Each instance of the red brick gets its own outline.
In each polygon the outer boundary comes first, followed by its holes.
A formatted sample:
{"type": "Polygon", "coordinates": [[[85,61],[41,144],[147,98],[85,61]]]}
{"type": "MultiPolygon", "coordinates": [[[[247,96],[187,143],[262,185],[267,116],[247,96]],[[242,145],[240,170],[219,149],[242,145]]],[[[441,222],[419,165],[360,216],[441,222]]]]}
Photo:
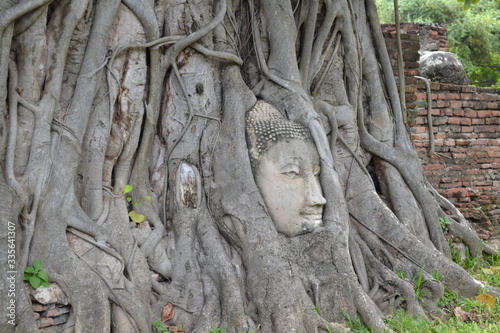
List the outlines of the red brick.
{"type": "Polygon", "coordinates": [[[488,110],[489,109],[498,109],[498,105],[500,104],[493,102],[489,103],[487,105],[488,110]]]}
{"type": "Polygon", "coordinates": [[[41,304],[33,304],[32,306],[33,310],[37,312],[41,312],[45,310],[47,308],[41,304]]]}
{"type": "Polygon", "coordinates": [[[460,101],[450,101],[450,107],[453,109],[460,109],[462,106],[462,102],[460,101]]]}
{"type": "Polygon", "coordinates": [[[64,314],[69,313],[70,310],[69,307],[60,307],[62,308],[58,308],[51,310],[47,311],[46,314],[47,317],[57,317],[64,314]]]}
{"type": "Polygon", "coordinates": [[[453,93],[449,95],[451,100],[452,99],[460,100],[461,98],[460,94],[456,93],[453,93]]]}
{"type": "Polygon", "coordinates": [[[480,110],[482,111],[477,111],[477,116],[482,118],[485,117],[491,117],[492,114],[491,111],[487,110],[480,110]]]}
{"type": "Polygon", "coordinates": [[[444,108],[449,106],[450,104],[450,102],[442,100],[437,100],[436,105],[439,108],[444,108]]]}
{"type": "Polygon", "coordinates": [[[471,119],[469,118],[461,118],[461,120],[460,124],[463,125],[471,125],[472,123],[471,119]]]}
{"type": "Polygon", "coordinates": [[[445,139],[444,141],[444,145],[447,146],[454,146],[456,145],[456,141],[452,139],[445,139]]]}
{"type": "Polygon", "coordinates": [[[470,144],[470,140],[457,139],[456,141],[455,139],[456,144],[460,146],[469,146],[470,144]]]}
{"type": "Polygon", "coordinates": [[[447,117],[434,117],[433,120],[433,125],[442,125],[447,123],[448,121],[449,123],[449,118],[447,117]]]}
{"type": "Polygon", "coordinates": [[[444,167],[440,164],[428,164],[423,166],[424,170],[434,170],[441,169],[444,167]]]}
{"type": "Polygon", "coordinates": [[[38,322],[38,324],[39,328],[43,328],[45,327],[52,326],[53,324],[53,319],[51,318],[41,318],[38,322]]]}
{"type": "Polygon", "coordinates": [[[427,99],[427,94],[425,93],[420,92],[416,92],[415,95],[417,99],[424,100],[426,101],[427,99]]]}
{"type": "Polygon", "coordinates": [[[477,112],[474,110],[466,110],[465,115],[466,117],[473,118],[477,117],[477,112]]]}
{"type": "Polygon", "coordinates": [[[470,93],[461,93],[460,95],[460,99],[463,100],[468,100],[473,99],[474,95],[470,93]]]}
{"type": "Polygon", "coordinates": [[[497,98],[497,96],[496,95],[488,94],[480,94],[478,97],[479,100],[486,101],[490,101],[492,102],[496,100],[497,98]]]}
{"type": "Polygon", "coordinates": [[[453,110],[453,114],[456,116],[460,116],[461,117],[465,116],[465,111],[461,109],[456,109],[458,110],[453,110]]]}
{"type": "Polygon", "coordinates": [[[472,124],[475,125],[481,125],[485,124],[485,120],[483,119],[472,119],[472,124]]]}
{"type": "Polygon", "coordinates": [[[462,118],[456,117],[449,117],[448,119],[448,123],[451,124],[461,124],[461,122],[462,118]]]}
{"type": "Polygon", "coordinates": [[[494,126],[489,126],[484,125],[484,126],[474,126],[475,132],[482,133],[495,133],[496,131],[496,127],[494,126]]]}
{"type": "Polygon", "coordinates": [[[415,121],[416,125],[420,125],[425,124],[427,123],[427,119],[423,117],[418,117],[414,119],[416,120],[415,121]]]}
{"type": "Polygon", "coordinates": [[[474,108],[475,110],[476,106],[476,103],[473,101],[462,101],[462,107],[467,108],[474,108]]]}
{"type": "Polygon", "coordinates": [[[493,157],[500,158],[500,152],[496,151],[498,152],[489,151],[487,154],[488,154],[488,157],[493,157]]]}
{"type": "MultiPolygon", "coordinates": [[[[464,133],[470,133],[474,132],[474,127],[470,126],[464,126],[461,128],[461,132],[464,133]]],[[[465,118],[463,119],[467,119],[469,118],[465,118]]]]}
{"type": "MultiPolygon", "coordinates": [[[[486,124],[500,124],[500,118],[498,117],[494,117],[496,118],[486,118],[485,121],[486,124]]],[[[499,130],[500,132],[500,129],[499,130]]]]}
{"type": "Polygon", "coordinates": [[[452,84],[448,84],[444,83],[442,85],[441,83],[441,88],[440,90],[459,91],[461,90],[461,86],[452,84]]]}

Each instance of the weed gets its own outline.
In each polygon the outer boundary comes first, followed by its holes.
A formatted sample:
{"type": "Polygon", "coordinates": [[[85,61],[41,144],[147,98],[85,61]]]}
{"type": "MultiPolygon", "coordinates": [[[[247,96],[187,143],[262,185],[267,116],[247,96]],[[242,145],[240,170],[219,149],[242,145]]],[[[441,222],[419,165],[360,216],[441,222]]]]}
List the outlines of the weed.
{"type": "Polygon", "coordinates": [[[435,272],[431,272],[433,273],[431,274],[433,278],[437,281],[441,282],[443,279],[443,277],[441,276],[439,271],[433,271],[435,272]]]}
{"type": "Polygon", "coordinates": [[[217,327],[213,329],[208,332],[209,333],[226,333],[226,331],[227,330],[223,329],[217,327]]]}
{"type": "Polygon", "coordinates": [[[352,332],[367,333],[371,333],[371,330],[364,325],[360,317],[358,315],[355,320],[349,317],[351,316],[347,316],[347,320],[348,320],[347,326],[351,329],[352,332]]]}
{"type": "MultiPolygon", "coordinates": [[[[143,222],[146,218],[146,216],[137,212],[137,211],[133,210],[129,212],[129,216],[132,221],[138,224],[143,222]]],[[[127,202],[128,202],[135,206],[140,206],[142,201],[146,200],[148,201],[152,199],[149,195],[145,198],[138,201],[132,202],[132,197],[128,196],[126,198],[127,202]]],[[[133,186],[127,184],[124,188],[124,194],[128,194],[129,193],[133,190],[133,186]]]]}
{"type": "Polygon", "coordinates": [[[428,328],[429,322],[425,320],[416,318],[411,316],[407,314],[400,309],[386,319],[386,323],[396,332],[415,333],[425,332],[429,332],[428,328]]]}
{"type": "Polygon", "coordinates": [[[448,225],[452,223],[449,220],[448,216],[443,217],[445,218],[439,218],[439,220],[442,230],[443,228],[444,233],[448,233],[448,225]]]}
{"type": "Polygon", "coordinates": [[[27,266],[24,272],[23,281],[28,281],[33,288],[36,289],[41,285],[49,288],[48,277],[46,272],[42,270],[44,265],[40,259],[35,259],[33,262],[33,266],[27,266]]]}
{"type": "Polygon", "coordinates": [[[422,300],[425,295],[425,293],[423,289],[423,286],[426,281],[423,277],[424,273],[424,270],[425,266],[422,266],[415,282],[415,295],[418,300],[422,300]]]}
{"type": "Polygon", "coordinates": [[[171,331],[166,328],[163,324],[160,317],[153,322],[154,327],[155,327],[157,332],[162,333],[171,333],[171,331]]]}

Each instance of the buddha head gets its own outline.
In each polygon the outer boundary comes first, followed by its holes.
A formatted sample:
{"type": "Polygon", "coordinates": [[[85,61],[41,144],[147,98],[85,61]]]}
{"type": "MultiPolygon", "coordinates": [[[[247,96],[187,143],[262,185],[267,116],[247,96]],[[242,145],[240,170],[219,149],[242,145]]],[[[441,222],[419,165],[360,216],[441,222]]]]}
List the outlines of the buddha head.
{"type": "Polygon", "coordinates": [[[301,125],[287,120],[272,105],[259,100],[254,107],[247,113],[246,122],[247,141],[254,178],[264,200],[269,213],[277,231],[289,237],[295,236],[310,232],[322,225],[322,211],[326,201],[322,194],[322,190],[319,182],[320,162],[316,147],[307,129],[301,125]]]}

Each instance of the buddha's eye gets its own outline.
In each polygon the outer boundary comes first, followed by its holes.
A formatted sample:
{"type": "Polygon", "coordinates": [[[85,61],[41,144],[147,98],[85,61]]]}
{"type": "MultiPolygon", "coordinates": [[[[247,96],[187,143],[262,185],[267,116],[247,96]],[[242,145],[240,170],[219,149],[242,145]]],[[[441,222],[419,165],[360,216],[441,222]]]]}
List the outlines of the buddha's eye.
{"type": "Polygon", "coordinates": [[[288,164],[281,168],[281,173],[285,175],[293,178],[301,175],[301,170],[299,166],[295,164],[288,164]]]}

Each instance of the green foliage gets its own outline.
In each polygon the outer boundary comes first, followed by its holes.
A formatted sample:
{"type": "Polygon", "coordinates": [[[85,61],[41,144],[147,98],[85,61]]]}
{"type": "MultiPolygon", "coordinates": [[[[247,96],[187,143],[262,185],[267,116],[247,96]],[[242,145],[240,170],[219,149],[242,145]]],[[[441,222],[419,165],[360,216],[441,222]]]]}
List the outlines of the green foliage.
{"type": "Polygon", "coordinates": [[[29,282],[32,287],[36,289],[41,285],[49,288],[48,277],[47,273],[43,269],[43,262],[39,259],[35,259],[33,262],[33,266],[27,266],[24,272],[23,281],[29,282]]]}
{"type": "MultiPolygon", "coordinates": [[[[466,298],[450,290],[446,290],[438,305],[440,312],[439,317],[433,321],[414,317],[402,310],[397,311],[387,316],[385,321],[389,328],[398,333],[418,333],[422,332],[437,333],[464,332],[471,333],[495,333],[500,332],[500,300],[495,301],[493,306],[488,306],[481,300],[480,295],[475,298],[466,298]]],[[[463,260],[459,259],[458,263],[468,270],[470,274],[479,280],[485,281],[491,286],[500,288],[500,255],[487,256],[482,259],[472,257],[467,249],[467,257],[463,260]]],[[[348,326],[352,332],[366,333],[371,332],[362,322],[360,318],[352,319],[347,316],[348,326]]],[[[414,281],[417,296],[425,281],[423,277],[423,269],[421,269],[414,281]]],[[[442,278],[437,271],[431,275],[440,282],[442,278]]],[[[403,279],[404,271],[398,271],[398,275],[403,279]]],[[[455,257],[459,258],[456,253],[455,257]]]]}
{"type": "Polygon", "coordinates": [[[166,328],[163,324],[161,320],[161,318],[157,318],[153,323],[153,325],[155,328],[157,332],[162,333],[171,333],[171,331],[166,328]]]}
{"type": "MultiPolygon", "coordinates": [[[[481,86],[492,86],[500,88],[500,8],[498,0],[402,0],[399,2],[400,22],[410,22],[443,23],[447,25],[450,47],[450,51],[457,54],[465,69],[472,85],[481,86]],[[464,6],[469,9],[464,11],[464,6]]],[[[394,23],[394,18],[393,0],[376,0],[379,11],[379,16],[381,23],[394,23]]]]}
{"type": "Polygon", "coordinates": [[[448,233],[448,225],[452,223],[449,220],[448,216],[443,217],[445,218],[439,218],[439,220],[441,227],[445,233],[448,233]]]}
{"type": "Polygon", "coordinates": [[[423,299],[425,295],[425,291],[423,289],[423,285],[424,285],[426,281],[424,278],[425,266],[422,266],[420,270],[418,275],[415,280],[415,294],[417,299],[421,300],[423,299]]]}
{"type": "MultiPolygon", "coordinates": [[[[134,210],[131,210],[128,215],[132,221],[138,224],[142,223],[147,217],[144,215],[134,210]]],[[[145,200],[151,200],[151,199],[150,195],[145,198],[138,201],[132,202],[132,197],[128,196],[126,198],[127,201],[135,206],[140,206],[142,201],[145,200]]],[[[126,185],[124,188],[124,194],[127,194],[131,192],[134,188],[130,185],[126,185]]]]}
{"type": "Polygon", "coordinates": [[[353,319],[348,316],[347,317],[348,322],[347,325],[351,330],[352,332],[367,333],[371,333],[371,330],[364,325],[359,315],[355,318],[357,319],[353,319]]]}
{"type": "Polygon", "coordinates": [[[227,330],[223,329],[217,327],[209,331],[209,333],[226,333],[226,331],[227,330]]]}

